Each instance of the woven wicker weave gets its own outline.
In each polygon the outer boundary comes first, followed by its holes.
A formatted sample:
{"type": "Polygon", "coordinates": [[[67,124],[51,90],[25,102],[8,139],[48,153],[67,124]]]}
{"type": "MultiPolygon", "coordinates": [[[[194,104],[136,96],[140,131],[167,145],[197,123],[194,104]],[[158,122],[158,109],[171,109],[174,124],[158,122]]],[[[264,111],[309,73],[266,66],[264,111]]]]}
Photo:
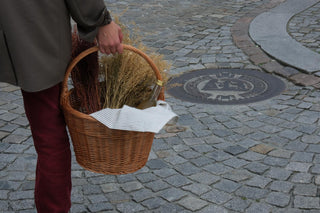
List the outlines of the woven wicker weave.
{"type": "MultiPolygon", "coordinates": [[[[92,47],[83,52],[72,61],[67,69],[63,85],[61,97],[61,105],[64,112],[65,118],[71,137],[77,161],[82,167],[90,171],[105,174],[123,174],[132,173],[140,169],[146,164],[151,148],[154,137],[154,133],[146,132],[140,132],[110,129],[92,117],[77,110],[77,100],[74,98],[72,90],[68,90],[68,79],[72,70],[79,61],[86,56],[94,52],[98,51],[98,47],[92,47]]],[[[146,60],[153,70],[158,80],[162,80],[159,70],[148,56],[139,50],[131,46],[123,45],[125,49],[140,55],[146,60]]],[[[164,100],[164,93],[162,89],[159,99],[164,100]]]]}

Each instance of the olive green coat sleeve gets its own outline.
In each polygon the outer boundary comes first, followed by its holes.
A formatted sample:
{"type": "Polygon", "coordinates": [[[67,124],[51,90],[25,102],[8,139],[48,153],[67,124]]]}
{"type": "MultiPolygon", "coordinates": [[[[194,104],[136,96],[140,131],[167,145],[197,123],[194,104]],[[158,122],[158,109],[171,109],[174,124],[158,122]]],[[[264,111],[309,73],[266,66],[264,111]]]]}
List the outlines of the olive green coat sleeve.
{"type": "Polygon", "coordinates": [[[43,90],[48,88],[62,81],[71,56],[71,37],[70,14],[77,23],[82,37],[92,41],[96,35],[97,31],[97,27],[104,23],[106,8],[102,0],[4,0],[0,0],[0,68],[0,81],[18,85],[24,90],[31,92],[43,90]]]}
{"type": "Polygon", "coordinates": [[[110,19],[111,18],[109,13],[104,4],[103,1],[98,1],[94,4],[93,5],[91,1],[79,0],[65,0],[68,6],[70,14],[77,24],[77,28],[79,32],[81,38],[82,38],[88,41],[93,41],[97,33],[97,30],[99,26],[104,25],[106,19],[110,19]]]}

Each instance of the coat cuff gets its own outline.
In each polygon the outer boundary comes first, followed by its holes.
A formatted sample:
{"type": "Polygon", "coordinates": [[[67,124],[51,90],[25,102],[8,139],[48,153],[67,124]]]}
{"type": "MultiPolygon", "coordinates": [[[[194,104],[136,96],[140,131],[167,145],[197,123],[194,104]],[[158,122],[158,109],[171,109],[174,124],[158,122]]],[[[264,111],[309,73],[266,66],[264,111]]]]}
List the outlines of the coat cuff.
{"type": "Polygon", "coordinates": [[[112,19],[110,13],[107,9],[104,9],[104,10],[101,16],[101,20],[96,26],[92,27],[88,27],[84,28],[78,25],[78,30],[80,38],[87,41],[92,42],[93,42],[98,32],[99,27],[110,24],[112,21],[112,19]]]}

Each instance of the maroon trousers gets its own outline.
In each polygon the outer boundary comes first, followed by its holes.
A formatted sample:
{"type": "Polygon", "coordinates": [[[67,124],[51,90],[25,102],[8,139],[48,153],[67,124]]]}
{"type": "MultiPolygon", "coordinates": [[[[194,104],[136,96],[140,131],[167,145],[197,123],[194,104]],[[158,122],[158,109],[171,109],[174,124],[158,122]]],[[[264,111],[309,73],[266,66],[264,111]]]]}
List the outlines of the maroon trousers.
{"type": "Polygon", "coordinates": [[[35,146],[38,156],[36,171],[35,196],[35,202],[38,213],[67,213],[71,206],[71,157],[70,146],[63,114],[59,106],[60,90],[60,84],[59,84],[48,89],[38,92],[30,92],[22,91],[26,115],[29,121],[35,146]]]}

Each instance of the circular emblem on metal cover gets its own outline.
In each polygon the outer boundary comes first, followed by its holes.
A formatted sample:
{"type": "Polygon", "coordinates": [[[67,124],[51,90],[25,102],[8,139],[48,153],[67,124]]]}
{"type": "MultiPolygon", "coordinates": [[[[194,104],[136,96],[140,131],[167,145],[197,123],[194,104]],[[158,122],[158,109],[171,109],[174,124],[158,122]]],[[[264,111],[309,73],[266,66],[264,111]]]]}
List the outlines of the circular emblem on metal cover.
{"type": "Polygon", "coordinates": [[[275,76],[260,71],[240,69],[205,69],[196,71],[188,72],[170,80],[168,84],[168,93],[177,98],[191,102],[213,104],[242,104],[255,102],[267,99],[280,94],[285,88],[285,83],[275,76]]]}

